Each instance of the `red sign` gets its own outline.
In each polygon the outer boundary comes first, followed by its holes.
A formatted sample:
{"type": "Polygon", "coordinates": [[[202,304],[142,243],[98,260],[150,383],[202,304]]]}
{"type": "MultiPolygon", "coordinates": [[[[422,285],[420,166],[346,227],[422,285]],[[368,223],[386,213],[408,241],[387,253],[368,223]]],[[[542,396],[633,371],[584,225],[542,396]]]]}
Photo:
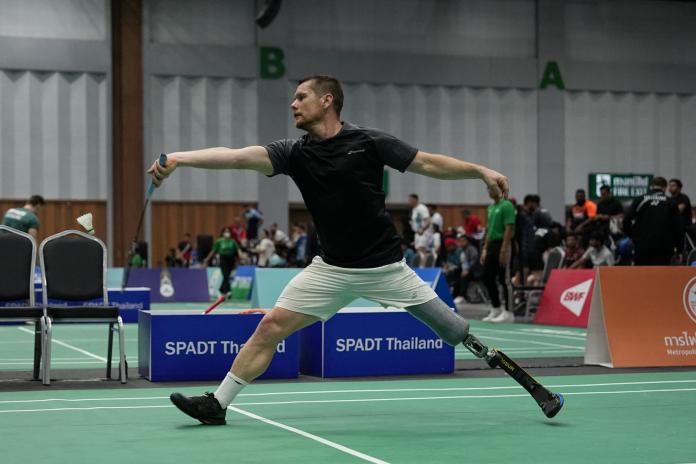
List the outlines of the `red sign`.
{"type": "Polygon", "coordinates": [[[561,270],[553,270],[544,291],[534,318],[534,323],[578,327],[587,327],[593,287],[594,288],[595,270],[591,269],[571,270],[565,269],[561,270]]]}

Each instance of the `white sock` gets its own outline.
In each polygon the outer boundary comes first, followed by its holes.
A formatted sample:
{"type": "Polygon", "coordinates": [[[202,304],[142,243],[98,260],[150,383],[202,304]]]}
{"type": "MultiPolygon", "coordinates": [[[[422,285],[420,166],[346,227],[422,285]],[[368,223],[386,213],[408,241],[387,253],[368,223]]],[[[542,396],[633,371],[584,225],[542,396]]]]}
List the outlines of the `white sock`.
{"type": "Polygon", "coordinates": [[[243,388],[249,383],[241,379],[230,372],[229,371],[222,382],[214,393],[215,398],[217,399],[223,409],[225,410],[243,388]]]}

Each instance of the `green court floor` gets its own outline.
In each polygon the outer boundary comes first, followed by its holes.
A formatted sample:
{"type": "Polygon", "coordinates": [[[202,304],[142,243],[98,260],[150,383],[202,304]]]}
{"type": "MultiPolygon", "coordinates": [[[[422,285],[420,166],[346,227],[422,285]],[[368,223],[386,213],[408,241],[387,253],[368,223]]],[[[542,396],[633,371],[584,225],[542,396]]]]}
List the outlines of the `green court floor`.
{"type": "MultiPolygon", "coordinates": [[[[3,463],[49,462],[56,463],[188,463],[211,462],[259,463],[341,463],[358,462],[387,463],[683,463],[696,461],[696,441],[692,432],[696,410],[696,372],[548,377],[539,379],[566,397],[566,406],[554,420],[547,420],[526,392],[508,378],[449,379],[251,384],[228,411],[228,426],[221,427],[202,426],[177,411],[167,399],[171,389],[87,390],[17,392],[0,394],[0,439],[3,463]]],[[[200,394],[204,388],[183,388],[185,394],[200,394]]]]}
{"type": "MultiPolygon", "coordinates": [[[[495,324],[476,321],[471,321],[473,331],[479,338],[493,347],[498,347],[514,358],[530,358],[583,356],[585,343],[585,331],[580,329],[522,324],[495,324]]],[[[100,367],[106,362],[107,338],[107,329],[105,325],[83,324],[55,324],[53,338],[52,365],[53,369],[75,369],[100,367]]],[[[10,326],[0,326],[0,371],[15,371],[30,370],[33,360],[33,327],[28,325],[10,326]]],[[[128,364],[133,367],[137,365],[137,324],[127,324],[125,329],[128,364]]],[[[455,353],[455,359],[475,359],[475,357],[462,346],[458,346],[455,353]]],[[[114,360],[117,352],[115,349],[114,360]]]]}

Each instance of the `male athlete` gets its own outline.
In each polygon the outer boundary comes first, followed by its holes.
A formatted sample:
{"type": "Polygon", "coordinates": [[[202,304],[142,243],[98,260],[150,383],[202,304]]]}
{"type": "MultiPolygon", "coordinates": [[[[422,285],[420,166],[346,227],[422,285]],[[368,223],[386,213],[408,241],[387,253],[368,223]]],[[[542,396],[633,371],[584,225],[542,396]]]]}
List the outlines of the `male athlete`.
{"type": "Polygon", "coordinates": [[[293,333],[319,320],[325,321],[356,298],[363,297],[387,306],[403,308],[430,327],[446,342],[452,345],[463,343],[473,352],[491,363],[491,352],[469,333],[469,323],[454,313],[403,261],[400,238],[385,210],[385,195],[382,190],[383,169],[385,164],[402,172],[406,170],[438,179],[482,179],[495,197],[507,196],[508,179],[494,170],[447,156],[423,152],[379,130],[364,128],[339,120],[344,96],[340,83],[331,76],[315,75],[302,80],[296,89],[291,106],[296,127],[308,132],[297,140],[280,140],[264,146],[251,146],[239,149],[213,148],[169,154],[165,167],[155,162],[148,171],[157,186],[179,166],[215,169],[252,169],[269,176],[288,174],[298,186],[315,223],[321,247],[321,254],[286,286],[272,311],[267,313],[235,359],[229,372],[214,394],[190,398],[178,393],[171,394],[171,401],[183,412],[205,424],[224,425],[227,407],[242,389],[268,368],[278,343],[293,333]]]}

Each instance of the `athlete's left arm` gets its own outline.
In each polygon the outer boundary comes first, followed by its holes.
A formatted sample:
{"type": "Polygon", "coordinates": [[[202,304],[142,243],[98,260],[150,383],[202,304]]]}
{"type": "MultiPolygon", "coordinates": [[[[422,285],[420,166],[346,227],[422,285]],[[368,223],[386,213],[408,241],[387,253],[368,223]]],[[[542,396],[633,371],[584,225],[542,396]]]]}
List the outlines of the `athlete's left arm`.
{"type": "Polygon", "coordinates": [[[508,181],[507,177],[500,173],[484,166],[457,159],[449,156],[418,151],[415,157],[406,170],[437,179],[447,180],[468,179],[481,179],[496,197],[507,197],[509,189],[508,181]]]}

